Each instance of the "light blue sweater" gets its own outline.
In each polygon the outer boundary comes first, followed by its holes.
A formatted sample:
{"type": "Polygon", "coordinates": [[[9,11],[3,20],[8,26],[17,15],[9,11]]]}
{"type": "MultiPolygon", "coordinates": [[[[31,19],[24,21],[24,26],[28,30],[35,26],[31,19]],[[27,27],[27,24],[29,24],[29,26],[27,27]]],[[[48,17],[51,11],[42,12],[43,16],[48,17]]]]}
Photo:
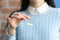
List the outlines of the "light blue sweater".
{"type": "Polygon", "coordinates": [[[43,14],[33,15],[32,14],[27,11],[29,10],[22,11],[22,13],[24,13],[30,16],[31,18],[29,20],[25,20],[20,23],[16,29],[16,33],[12,36],[10,36],[6,34],[5,36],[5,40],[60,40],[59,37],[60,39],[59,35],[60,37],[60,28],[59,30],[60,26],[60,14],[58,9],[56,8],[50,8],[48,11],[43,14]]]}

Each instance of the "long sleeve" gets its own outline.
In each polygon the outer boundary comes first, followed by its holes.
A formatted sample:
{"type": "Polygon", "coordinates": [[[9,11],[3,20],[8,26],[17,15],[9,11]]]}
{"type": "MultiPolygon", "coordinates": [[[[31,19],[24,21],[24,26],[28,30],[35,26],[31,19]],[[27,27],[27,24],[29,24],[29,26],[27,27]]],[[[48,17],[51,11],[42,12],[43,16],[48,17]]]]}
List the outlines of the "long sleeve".
{"type": "Polygon", "coordinates": [[[5,34],[4,39],[5,40],[16,40],[16,30],[15,33],[13,36],[11,36],[8,34],[8,30],[10,25],[9,24],[5,34]]]}
{"type": "Polygon", "coordinates": [[[16,38],[15,34],[12,36],[8,35],[8,33],[6,33],[5,36],[4,40],[16,40],[16,38]]]}
{"type": "MultiPolygon", "coordinates": [[[[22,27],[20,26],[24,23],[22,22],[23,23],[19,23],[15,31],[15,34],[12,36],[11,37],[8,33],[8,30],[10,26],[10,24],[9,24],[4,37],[4,40],[18,40],[18,30],[20,30],[19,27],[22,27]]],[[[20,34],[20,33],[19,32],[19,34],[20,34]]],[[[19,37],[20,37],[20,36],[19,35],[19,37]]],[[[19,40],[20,40],[20,39],[19,38],[19,40]]]]}
{"type": "Polygon", "coordinates": [[[28,12],[25,11],[26,14],[30,16],[30,19],[26,20],[25,20],[21,23],[19,24],[16,30],[16,32],[13,36],[9,36],[7,33],[9,32],[6,32],[5,39],[6,40],[60,40],[60,9],[51,8],[50,10],[49,8],[49,11],[43,14],[36,15],[32,15],[27,11],[28,12]]]}

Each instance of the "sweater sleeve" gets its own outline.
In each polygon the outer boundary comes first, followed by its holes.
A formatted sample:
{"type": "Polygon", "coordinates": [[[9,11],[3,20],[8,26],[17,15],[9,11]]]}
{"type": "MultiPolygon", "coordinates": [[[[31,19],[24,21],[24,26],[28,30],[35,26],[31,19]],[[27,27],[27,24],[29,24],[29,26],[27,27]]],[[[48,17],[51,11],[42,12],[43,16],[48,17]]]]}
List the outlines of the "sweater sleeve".
{"type": "MultiPolygon", "coordinates": [[[[12,36],[11,37],[8,33],[8,30],[10,26],[10,24],[9,24],[4,37],[4,40],[18,40],[18,38],[17,38],[19,34],[18,33],[19,27],[21,27],[23,25],[24,21],[20,22],[22,23],[19,23],[15,31],[15,34],[12,36]]],[[[19,38],[19,40],[20,40],[20,39],[19,38]]]]}
{"type": "Polygon", "coordinates": [[[15,33],[13,36],[11,36],[8,34],[8,30],[10,26],[10,24],[9,24],[7,29],[6,30],[5,37],[4,35],[4,40],[16,40],[16,30],[15,33]]]}

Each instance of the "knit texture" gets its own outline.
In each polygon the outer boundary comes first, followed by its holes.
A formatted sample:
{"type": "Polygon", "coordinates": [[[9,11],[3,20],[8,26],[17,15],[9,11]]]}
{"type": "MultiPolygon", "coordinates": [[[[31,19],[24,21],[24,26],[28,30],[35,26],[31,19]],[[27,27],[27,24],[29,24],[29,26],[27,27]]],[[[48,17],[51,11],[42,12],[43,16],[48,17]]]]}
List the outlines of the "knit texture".
{"type": "Polygon", "coordinates": [[[28,12],[28,10],[20,12],[21,13],[23,13],[30,16],[31,18],[27,20],[25,20],[20,23],[19,24],[17,28],[16,29],[16,35],[11,37],[11,36],[6,35],[7,39],[6,37],[5,39],[12,40],[60,40],[59,38],[60,34],[60,29],[59,31],[60,25],[60,15],[58,14],[60,14],[57,8],[50,8],[48,11],[42,14],[32,15],[32,14],[28,12]],[[9,37],[7,37],[7,36],[8,36],[9,37]],[[16,39],[14,39],[14,38],[15,38],[16,39]]]}

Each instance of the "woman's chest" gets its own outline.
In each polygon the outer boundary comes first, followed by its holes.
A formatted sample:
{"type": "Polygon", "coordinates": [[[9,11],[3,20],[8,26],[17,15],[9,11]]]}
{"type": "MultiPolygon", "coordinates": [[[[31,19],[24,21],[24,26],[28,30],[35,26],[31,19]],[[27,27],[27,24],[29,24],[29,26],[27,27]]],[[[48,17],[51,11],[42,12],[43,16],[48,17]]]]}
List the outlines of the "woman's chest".
{"type": "Polygon", "coordinates": [[[18,29],[21,31],[18,31],[18,34],[21,34],[18,36],[22,36],[20,37],[27,40],[49,40],[49,39],[53,40],[57,40],[59,37],[59,25],[60,25],[58,21],[57,22],[56,18],[48,17],[39,17],[37,18],[31,18],[30,20],[24,21],[23,25],[21,25],[18,29]]]}

